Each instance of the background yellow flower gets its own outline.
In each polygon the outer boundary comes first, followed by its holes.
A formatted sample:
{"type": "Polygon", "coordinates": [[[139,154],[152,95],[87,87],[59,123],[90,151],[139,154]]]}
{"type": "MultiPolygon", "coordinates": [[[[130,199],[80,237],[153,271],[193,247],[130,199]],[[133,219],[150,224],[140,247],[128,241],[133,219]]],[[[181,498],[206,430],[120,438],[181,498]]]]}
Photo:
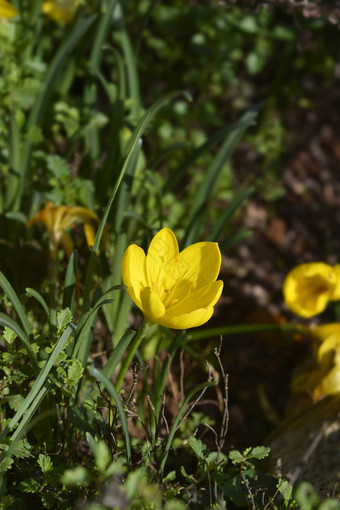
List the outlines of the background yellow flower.
{"type": "Polygon", "coordinates": [[[14,17],[18,15],[18,13],[17,9],[8,2],[5,0],[0,0],[0,18],[4,18],[9,19],[14,17]]]}
{"type": "Polygon", "coordinates": [[[315,263],[307,263],[298,266],[291,271],[286,278],[283,287],[284,298],[287,305],[293,312],[302,317],[309,318],[322,312],[326,307],[329,300],[336,300],[340,299],[339,285],[340,281],[339,265],[333,267],[321,262],[315,263]]]}
{"type": "Polygon", "coordinates": [[[29,227],[36,223],[42,223],[47,229],[49,236],[49,248],[50,254],[53,259],[57,259],[57,253],[59,245],[62,245],[68,257],[70,257],[74,249],[74,244],[68,230],[77,224],[82,223],[84,228],[84,232],[89,248],[93,247],[95,235],[94,224],[99,222],[98,216],[87,208],[79,206],[69,207],[65,205],[61,206],[57,206],[51,202],[47,202],[49,203],[27,222],[29,227]]]}
{"type": "Polygon", "coordinates": [[[42,8],[44,13],[51,18],[56,21],[63,21],[67,23],[71,22],[79,5],[81,2],[81,0],[49,0],[44,2],[42,8]]]}

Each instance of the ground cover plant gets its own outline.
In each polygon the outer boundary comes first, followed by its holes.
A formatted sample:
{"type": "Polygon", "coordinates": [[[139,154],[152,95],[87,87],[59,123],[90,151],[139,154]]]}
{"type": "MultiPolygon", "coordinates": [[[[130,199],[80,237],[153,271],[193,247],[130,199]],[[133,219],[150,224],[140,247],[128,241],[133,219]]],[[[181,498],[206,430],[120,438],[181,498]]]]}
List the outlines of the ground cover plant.
{"type": "MultiPolygon", "coordinates": [[[[338,499],[321,495],[309,484],[293,484],[268,469],[265,462],[271,452],[264,439],[273,425],[265,413],[266,395],[262,392],[262,411],[255,413],[251,424],[265,423],[258,440],[234,446],[229,402],[233,398],[233,366],[225,362],[225,338],[243,334],[248,339],[259,332],[280,334],[286,345],[295,338],[312,338],[312,358],[291,381],[292,396],[311,395],[313,403],[339,392],[337,355],[339,332],[337,309],[327,308],[333,322],[313,328],[304,320],[251,323],[242,316],[237,323],[227,318],[229,306],[225,290],[228,274],[222,261],[253,234],[241,225],[244,209],[255,194],[270,204],[286,193],[278,178],[284,145],[288,138],[279,109],[311,106],[313,97],[301,78],[315,75],[323,87],[332,82],[337,61],[332,37],[338,29],[322,6],[309,16],[291,1],[289,11],[261,7],[250,9],[222,2],[209,7],[176,1],[171,5],[150,1],[0,1],[0,285],[1,291],[0,336],[0,508],[174,509],[191,508],[319,508],[324,510],[339,508],[338,499]],[[315,48],[309,54],[295,51],[303,29],[313,34],[315,48]],[[257,171],[245,178],[232,169],[244,157],[256,161],[257,171]],[[279,55],[280,64],[272,77],[270,70],[279,55]]],[[[320,262],[297,265],[282,284],[287,307],[305,319],[323,313],[329,302],[339,301],[339,265],[320,262]]]]}

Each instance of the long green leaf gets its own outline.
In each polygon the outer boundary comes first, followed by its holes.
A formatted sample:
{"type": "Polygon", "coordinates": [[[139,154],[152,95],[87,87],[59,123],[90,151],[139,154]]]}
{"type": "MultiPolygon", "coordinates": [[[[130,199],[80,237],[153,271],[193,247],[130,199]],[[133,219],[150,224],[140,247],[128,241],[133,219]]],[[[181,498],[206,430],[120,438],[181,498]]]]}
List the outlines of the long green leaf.
{"type": "Polygon", "coordinates": [[[108,378],[100,371],[93,367],[89,367],[89,371],[91,375],[95,377],[107,390],[111,396],[117,408],[121,423],[125,439],[126,449],[127,462],[130,466],[131,460],[131,447],[127,421],[122,401],[119,394],[114,386],[108,378]]]}
{"type": "Polygon", "coordinates": [[[220,243],[220,248],[221,252],[223,252],[227,250],[236,244],[246,239],[251,236],[253,232],[249,230],[245,230],[247,231],[242,231],[235,234],[224,241],[224,242],[220,243]]]}
{"type": "Polygon", "coordinates": [[[184,247],[193,243],[197,238],[211,193],[223,167],[246,130],[254,121],[258,113],[258,109],[252,109],[243,115],[237,128],[232,131],[222,145],[208,169],[195,197],[184,239],[184,247]]]}
{"type": "Polygon", "coordinates": [[[114,14],[117,29],[120,36],[122,50],[125,60],[128,78],[127,82],[129,90],[129,96],[132,101],[132,115],[133,119],[138,119],[141,109],[142,102],[140,96],[140,90],[137,66],[136,61],[136,57],[134,53],[130,38],[125,26],[121,3],[118,1],[114,14]]]}
{"type": "Polygon", "coordinates": [[[222,213],[219,218],[214,227],[210,235],[208,236],[207,241],[217,241],[219,237],[222,233],[226,225],[242,203],[245,200],[253,193],[254,189],[250,187],[235,196],[231,202],[222,213]]]}
{"type": "Polygon", "coordinates": [[[136,331],[128,330],[122,337],[117,345],[114,349],[109,358],[103,369],[103,374],[107,377],[111,377],[115,369],[120,362],[124,354],[126,353],[129,346],[136,334],[136,331]]]}
{"type": "Polygon", "coordinates": [[[241,125],[240,120],[238,122],[225,127],[213,134],[202,144],[190,153],[190,155],[183,163],[179,165],[178,169],[171,175],[166,180],[163,185],[163,193],[166,193],[171,190],[176,183],[182,176],[186,174],[187,170],[197,161],[197,159],[207,152],[219,141],[225,138],[229,134],[236,129],[241,125]]]}
{"type": "Polygon", "coordinates": [[[77,278],[78,256],[78,252],[76,249],[72,254],[68,263],[65,278],[63,296],[63,308],[70,308],[72,314],[74,313],[75,305],[76,292],[77,278]]]}
{"type": "Polygon", "coordinates": [[[30,296],[35,298],[41,305],[44,310],[49,324],[51,325],[51,321],[50,312],[47,304],[45,300],[41,294],[35,290],[31,288],[27,287],[26,289],[26,293],[30,296]]]}
{"type": "MultiPolygon", "coordinates": [[[[89,66],[94,69],[99,69],[103,51],[103,46],[107,38],[110,26],[113,21],[113,10],[118,0],[108,0],[105,11],[101,14],[96,32],[93,38],[93,43],[89,60],[89,66]]],[[[89,134],[91,140],[90,145],[92,159],[95,160],[99,157],[100,149],[99,134],[98,129],[92,128],[89,134]]],[[[89,108],[93,108],[97,98],[97,89],[96,84],[92,83],[87,85],[84,95],[84,102],[89,108]]]]}
{"type": "Polygon", "coordinates": [[[26,315],[19,299],[13,288],[3,273],[0,270],[0,288],[2,288],[4,292],[12,303],[13,307],[19,318],[26,334],[29,338],[33,338],[32,330],[29,323],[26,315]]]}
{"type": "Polygon", "coordinates": [[[17,198],[16,196],[18,187],[20,180],[21,153],[20,138],[20,134],[18,125],[16,119],[15,114],[12,114],[10,121],[9,138],[9,154],[10,156],[9,161],[10,169],[7,181],[6,197],[5,204],[5,209],[8,210],[13,209],[15,202],[17,198]]]}

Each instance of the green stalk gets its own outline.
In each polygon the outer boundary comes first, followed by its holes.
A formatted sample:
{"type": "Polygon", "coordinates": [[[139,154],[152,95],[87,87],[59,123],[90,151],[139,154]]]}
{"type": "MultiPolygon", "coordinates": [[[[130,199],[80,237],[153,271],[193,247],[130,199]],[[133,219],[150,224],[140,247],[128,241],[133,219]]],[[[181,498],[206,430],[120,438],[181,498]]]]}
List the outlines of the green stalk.
{"type": "Polygon", "coordinates": [[[309,328],[299,324],[245,324],[240,325],[220,327],[204,329],[187,333],[185,341],[186,342],[194,341],[217,336],[226,335],[248,333],[254,333],[264,331],[273,331],[285,333],[292,333],[296,332],[308,334],[309,328]]]}

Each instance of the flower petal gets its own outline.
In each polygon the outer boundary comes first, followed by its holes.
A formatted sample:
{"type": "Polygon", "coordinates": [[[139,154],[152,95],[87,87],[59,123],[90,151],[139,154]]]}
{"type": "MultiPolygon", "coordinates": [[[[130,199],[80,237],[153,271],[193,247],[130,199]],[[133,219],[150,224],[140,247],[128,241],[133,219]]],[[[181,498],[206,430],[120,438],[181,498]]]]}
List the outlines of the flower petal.
{"type": "Polygon", "coordinates": [[[145,269],[146,257],[143,249],[132,243],[127,249],[124,254],[121,267],[122,277],[124,285],[128,287],[130,296],[138,307],[142,309],[142,305],[140,295],[141,291],[144,287],[148,286],[145,269]],[[133,292],[129,291],[133,288],[133,292]]]}
{"type": "Polygon", "coordinates": [[[190,311],[194,310],[198,308],[202,308],[213,307],[216,303],[220,297],[223,289],[223,283],[221,280],[214,282],[212,282],[199,289],[192,292],[185,298],[167,309],[167,316],[180,315],[190,313],[190,311]]]}
{"type": "Polygon", "coordinates": [[[181,264],[182,274],[178,276],[194,283],[195,288],[200,288],[211,282],[215,281],[220,271],[221,261],[221,254],[217,243],[209,242],[199,242],[188,247],[178,254],[181,264]]]}
{"type": "Polygon", "coordinates": [[[95,236],[95,231],[92,225],[88,223],[84,223],[83,228],[84,228],[84,232],[88,247],[91,250],[94,244],[95,236]]]}
{"type": "Polygon", "coordinates": [[[142,304],[142,308],[145,313],[146,317],[152,322],[158,322],[158,319],[164,315],[165,311],[165,307],[160,298],[157,292],[153,291],[150,287],[146,287],[142,289],[140,295],[142,304]]]}
{"type": "MultiPolygon", "coordinates": [[[[60,241],[62,245],[64,250],[66,253],[68,258],[70,258],[74,250],[74,245],[71,237],[68,232],[62,232],[61,234],[60,241]]],[[[57,244],[54,249],[56,254],[57,252],[57,244]]]]}
{"type": "Polygon", "coordinates": [[[333,269],[335,277],[336,283],[335,287],[332,293],[331,299],[334,300],[340,300],[340,264],[336,264],[333,269]]]}
{"type": "Polygon", "coordinates": [[[17,9],[8,2],[5,0],[1,0],[0,3],[0,18],[4,18],[9,19],[18,15],[18,13],[17,9]]]}
{"type": "Polygon", "coordinates": [[[213,307],[208,307],[206,308],[200,308],[188,313],[181,315],[168,316],[167,313],[156,321],[158,325],[159,324],[169,328],[176,329],[186,329],[199,326],[207,322],[212,316],[214,311],[213,307]]]}
{"type": "Polygon", "coordinates": [[[169,228],[164,228],[155,235],[150,244],[146,259],[146,268],[149,281],[149,286],[155,290],[161,292],[162,289],[174,285],[177,276],[168,272],[167,269],[172,260],[177,256],[179,252],[177,240],[175,235],[169,228]]]}

